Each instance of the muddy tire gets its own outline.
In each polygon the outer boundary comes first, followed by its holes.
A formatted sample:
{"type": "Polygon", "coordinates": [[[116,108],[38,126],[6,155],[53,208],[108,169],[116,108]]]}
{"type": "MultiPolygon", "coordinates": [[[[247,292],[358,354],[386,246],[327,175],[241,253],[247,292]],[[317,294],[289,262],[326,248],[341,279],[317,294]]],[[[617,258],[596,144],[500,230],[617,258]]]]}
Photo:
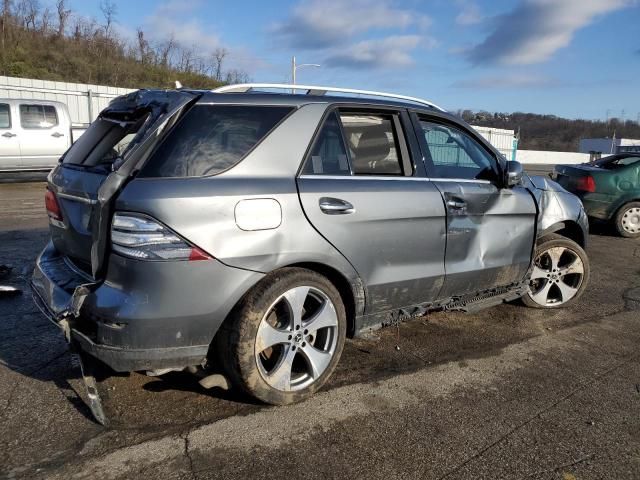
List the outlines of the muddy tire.
{"type": "Polygon", "coordinates": [[[560,308],[570,305],[579,299],[588,285],[590,274],[589,260],[585,252],[576,242],[557,234],[549,234],[538,241],[534,258],[534,266],[531,278],[529,291],[522,298],[523,304],[535,308],[560,308]]]}
{"type": "Polygon", "coordinates": [[[217,351],[222,367],[233,384],[249,394],[266,403],[277,405],[290,404],[304,400],[320,389],[336,367],[343,349],[346,335],[346,314],[340,295],[335,286],[325,277],[315,272],[300,268],[285,268],[270,274],[261,281],[247,294],[225,322],[217,336],[214,347],[217,351]]]}
{"type": "Polygon", "coordinates": [[[631,202],[622,206],[618,211],[614,219],[614,225],[619,235],[629,238],[640,238],[640,202],[631,202]]]}

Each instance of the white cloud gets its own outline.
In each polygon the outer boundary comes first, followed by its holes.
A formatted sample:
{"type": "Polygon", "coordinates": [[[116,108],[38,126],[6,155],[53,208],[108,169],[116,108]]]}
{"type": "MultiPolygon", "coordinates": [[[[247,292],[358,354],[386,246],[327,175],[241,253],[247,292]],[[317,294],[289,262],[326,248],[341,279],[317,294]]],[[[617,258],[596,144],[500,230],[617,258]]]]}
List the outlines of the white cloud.
{"type": "Polygon", "coordinates": [[[272,33],[284,40],[290,47],[308,49],[321,49],[344,44],[345,40],[368,31],[375,30],[405,29],[412,26],[423,29],[430,25],[430,20],[427,16],[408,10],[396,8],[389,0],[305,0],[295,6],[290,16],[283,22],[277,24],[272,27],[272,33]]]}
{"type": "Polygon", "coordinates": [[[636,3],[635,0],[523,0],[510,12],[495,18],[495,29],[483,42],[470,49],[466,54],[473,63],[531,64],[545,61],[560,49],[569,45],[576,31],[592,23],[600,16],[636,3]]]}
{"type": "Polygon", "coordinates": [[[194,15],[195,10],[201,3],[197,1],[191,2],[182,2],[175,0],[169,0],[158,5],[154,11],[145,18],[144,27],[145,35],[152,41],[165,41],[173,37],[175,41],[180,47],[187,48],[196,47],[201,50],[209,53],[222,45],[220,37],[215,33],[206,28],[194,15]]]}
{"type": "Polygon", "coordinates": [[[452,87],[478,89],[476,88],[487,89],[522,88],[530,88],[556,86],[560,83],[556,80],[548,77],[535,74],[503,74],[505,75],[488,76],[461,80],[453,83],[452,87]]]}
{"type": "Polygon", "coordinates": [[[464,0],[458,0],[456,3],[460,6],[461,10],[459,14],[457,15],[455,20],[457,24],[466,26],[480,23],[485,19],[478,5],[474,1],[464,0]]]}
{"type": "Polygon", "coordinates": [[[381,39],[362,41],[343,49],[330,54],[326,60],[326,64],[330,66],[364,68],[381,68],[404,67],[409,66],[413,64],[412,52],[420,43],[423,38],[418,35],[404,35],[400,36],[391,36],[381,39]]]}

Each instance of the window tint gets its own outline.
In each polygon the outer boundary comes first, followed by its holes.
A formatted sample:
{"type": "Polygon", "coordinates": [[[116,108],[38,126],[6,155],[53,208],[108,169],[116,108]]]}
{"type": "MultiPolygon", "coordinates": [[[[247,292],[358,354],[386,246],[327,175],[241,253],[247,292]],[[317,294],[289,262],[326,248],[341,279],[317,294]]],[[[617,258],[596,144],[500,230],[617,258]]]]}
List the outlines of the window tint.
{"type": "Polygon", "coordinates": [[[26,129],[44,129],[51,128],[58,125],[58,119],[55,107],[50,105],[20,105],[19,109],[21,126],[26,129]]]}
{"type": "Polygon", "coordinates": [[[212,175],[225,170],[235,165],[277,125],[293,108],[287,107],[251,106],[221,106],[195,105],[184,117],[158,148],[141,172],[141,176],[150,177],[178,177],[212,175]]]}
{"type": "Polygon", "coordinates": [[[351,175],[347,158],[347,154],[337,115],[333,112],[326,120],[319,134],[303,170],[303,174],[345,175],[351,175]]]}
{"type": "Polygon", "coordinates": [[[422,128],[428,150],[428,154],[433,165],[434,176],[440,178],[481,179],[490,180],[496,178],[497,172],[496,160],[475,140],[465,133],[455,128],[421,120],[420,124],[422,128]]]}
{"type": "Polygon", "coordinates": [[[371,175],[402,175],[403,171],[400,161],[399,149],[397,143],[397,136],[393,126],[393,115],[375,114],[359,114],[343,113],[340,115],[354,174],[371,175]]]}
{"type": "Polygon", "coordinates": [[[10,108],[8,104],[0,104],[0,128],[6,129],[11,127],[11,125],[10,108]]]}

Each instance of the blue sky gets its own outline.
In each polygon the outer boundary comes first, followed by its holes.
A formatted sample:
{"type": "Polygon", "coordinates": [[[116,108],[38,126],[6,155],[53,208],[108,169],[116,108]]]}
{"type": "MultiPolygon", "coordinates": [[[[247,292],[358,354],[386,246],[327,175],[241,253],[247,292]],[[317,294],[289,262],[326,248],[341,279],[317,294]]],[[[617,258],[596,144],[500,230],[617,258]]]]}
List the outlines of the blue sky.
{"type": "MultiPolygon", "coordinates": [[[[230,50],[227,67],[244,69],[255,82],[284,82],[290,79],[290,57],[295,54],[299,63],[320,63],[322,67],[298,70],[298,83],[306,83],[388,91],[428,98],[448,109],[467,108],[494,111],[522,111],[553,114],[573,118],[604,118],[607,114],[636,120],[640,112],[640,0],[404,0],[351,0],[187,1],[114,0],[117,10],[118,29],[127,36],[141,26],[151,41],[159,41],[172,35],[185,46],[194,46],[205,55],[220,46],[230,50]]],[[[79,14],[100,19],[99,0],[70,0],[71,8],[79,14]]]]}

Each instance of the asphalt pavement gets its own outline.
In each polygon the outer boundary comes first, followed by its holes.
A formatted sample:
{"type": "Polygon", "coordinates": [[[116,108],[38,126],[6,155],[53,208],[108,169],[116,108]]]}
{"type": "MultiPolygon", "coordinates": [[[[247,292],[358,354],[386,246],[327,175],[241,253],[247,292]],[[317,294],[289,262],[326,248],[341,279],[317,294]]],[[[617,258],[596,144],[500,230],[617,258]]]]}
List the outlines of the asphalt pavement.
{"type": "Polygon", "coordinates": [[[543,311],[508,304],[475,314],[440,313],[412,320],[395,329],[382,329],[373,338],[349,340],[336,373],[322,391],[306,403],[284,407],[266,407],[233,391],[203,390],[188,373],[174,373],[156,379],[136,373],[112,377],[99,385],[113,426],[105,429],[94,422],[83,400],[84,392],[77,360],[68,352],[61,333],[43,318],[31,301],[27,285],[34,259],[47,240],[43,183],[0,184],[0,264],[12,267],[11,274],[0,281],[24,289],[23,295],[0,299],[0,477],[37,479],[224,478],[442,478],[640,479],[640,313],[625,295],[640,287],[640,241],[618,238],[602,227],[590,236],[591,283],[581,302],[567,309],[543,311]]]}

